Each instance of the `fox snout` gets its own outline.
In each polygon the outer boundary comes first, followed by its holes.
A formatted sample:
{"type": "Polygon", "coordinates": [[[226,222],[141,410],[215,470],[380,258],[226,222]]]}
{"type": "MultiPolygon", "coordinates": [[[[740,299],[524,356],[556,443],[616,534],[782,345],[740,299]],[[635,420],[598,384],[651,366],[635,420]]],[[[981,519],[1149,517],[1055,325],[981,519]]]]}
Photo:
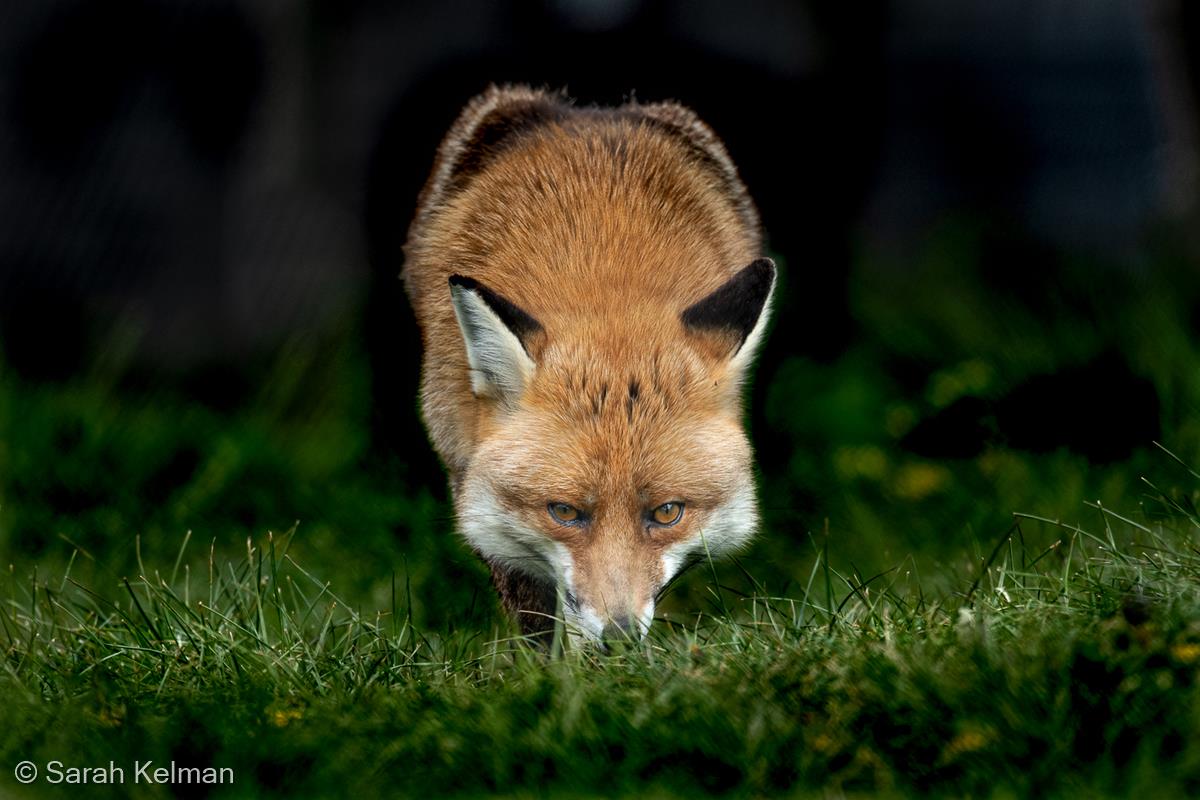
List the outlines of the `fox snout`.
{"type": "Polygon", "coordinates": [[[600,642],[608,640],[640,640],[647,632],[653,620],[656,596],[664,581],[663,563],[659,553],[646,534],[629,521],[607,519],[601,514],[584,534],[563,545],[556,571],[562,591],[562,610],[567,629],[576,639],[600,642]]]}
{"type": "Polygon", "coordinates": [[[577,640],[596,642],[605,645],[614,643],[639,641],[646,635],[653,617],[654,604],[651,600],[643,604],[637,613],[630,610],[609,611],[602,610],[583,602],[568,591],[563,610],[568,634],[577,640]]]}

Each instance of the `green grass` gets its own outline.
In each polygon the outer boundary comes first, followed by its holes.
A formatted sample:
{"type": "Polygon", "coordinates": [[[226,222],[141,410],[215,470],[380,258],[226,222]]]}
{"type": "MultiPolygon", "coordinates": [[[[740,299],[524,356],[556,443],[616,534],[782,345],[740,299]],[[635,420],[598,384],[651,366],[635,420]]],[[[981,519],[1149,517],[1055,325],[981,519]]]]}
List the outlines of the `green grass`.
{"type": "MultiPolygon", "coordinates": [[[[968,228],[940,233],[904,272],[858,270],[850,294],[859,334],[840,359],[824,363],[787,350],[758,375],[753,434],[759,444],[764,532],[739,559],[697,569],[673,588],[645,645],[610,655],[570,650],[554,658],[521,644],[497,608],[484,568],[456,536],[439,475],[413,475],[407,451],[387,455],[370,446],[371,374],[353,325],[289,345],[255,373],[255,390],[228,409],[200,401],[183,381],[131,382],[129,364],[104,364],[59,384],[33,384],[0,369],[0,798],[75,795],[68,786],[17,785],[11,771],[21,759],[86,767],[147,761],[233,768],[236,780],[220,797],[555,796],[1186,796],[1200,794],[1200,515],[1200,478],[1147,437],[1116,458],[1093,459],[1070,447],[1022,448],[997,437],[968,455],[935,458],[908,448],[905,436],[966,400],[988,409],[1036,378],[1112,357],[1154,388],[1160,439],[1187,464],[1200,463],[1200,342],[1194,331],[1200,286],[1185,268],[1154,282],[1108,268],[1030,276],[1023,295],[988,290],[970,263],[984,250],[968,228]]],[[[1130,420],[1099,418],[1095,441],[1117,438],[1130,420]]],[[[89,787],[86,797],[130,797],[129,785],[89,787]]],[[[1075,401],[1104,407],[1105,383],[1075,401]]],[[[141,786],[134,797],[174,797],[167,787],[141,786]]]]}
{"type": "MultiPolygon", "coordinates": [[[[706,792],[776,796],[833,791],[1005,796],[1087,793],[1130,794],[1145,787],[1182,796],[1200,790],[1200,553],[1193,544],[1200,517],[1171,497],[1157,498],[1172,522],[1147,526],[1111,513],[1098,533],[1022,518],[973,575],[960,575],[960,592],[927,596],[905,564],[866,580],[817,558],[806,590],[789,597],[725,597],[729,613],[660,620],[647,644],[611,656],[575,649],[553,659],[494,630],[435,634],[412,624],[402,583],[391,606],[366,614],[350,607],[288,554],[291,533],[249,544],[244,559],[199,558],[182,547],[177,561],[112,587],[87,587],[66,575],[5,579],[0,635],[4,656],[0,754],[8,765],[23,759],[81,765],[148,760],[232,767],[236,781],[221,797],[306,797],[559,792],[677,796],[706,792]],[[1055,542],[1039,553],[1025,549],[1022,531],[1042,524],[1054,530],[1055,542]]],[[[93,787],[88,796],[126,797],[127,787],[93,787]]]]}

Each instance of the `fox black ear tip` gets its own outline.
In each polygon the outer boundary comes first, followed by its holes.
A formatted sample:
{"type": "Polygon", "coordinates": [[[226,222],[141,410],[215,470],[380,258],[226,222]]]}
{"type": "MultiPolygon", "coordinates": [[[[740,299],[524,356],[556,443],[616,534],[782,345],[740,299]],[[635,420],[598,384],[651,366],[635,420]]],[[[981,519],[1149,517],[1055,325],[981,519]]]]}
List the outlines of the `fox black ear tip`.
{"type": "Polygon", "coordinates": [[[740,281],[745,287],[765,285],[769,286],[773,284],[777,275],[777,269],[773,260],[767,257],[761,257],[749,263],[733,280],[740,281]]]}
{"type": "Polygon", "coordinates": [[[451,287],[460,287],[469,290],[477,288],[478,282],[472,278],[455,273],[449,276],[448,282],[451,287]]]}

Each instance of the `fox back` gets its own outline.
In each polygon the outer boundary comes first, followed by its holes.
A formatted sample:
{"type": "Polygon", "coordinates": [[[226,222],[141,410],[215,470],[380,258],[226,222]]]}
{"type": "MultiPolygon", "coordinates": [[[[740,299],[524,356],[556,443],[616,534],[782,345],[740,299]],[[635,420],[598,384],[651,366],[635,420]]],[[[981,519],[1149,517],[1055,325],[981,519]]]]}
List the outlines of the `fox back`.
{"type": "Polygon", "coordinates": [[[776,270],[762,255],[758,216],[720,140],[689,109],[669,103],[577,109],[562,95],[514,87],[492,89],[470,102],[443,141],[410,229],[403,278],[423,335],[422,414],[434,446],[449,471],[459,531],[490,566],[502,600],[527,633],[546,631],[560,606],[570,632],[588,639],[645,634],[664,586],[692,561],[742,546],[758,526],[750,447],[741,424],[741,387],[764,331],[776,270]]]}

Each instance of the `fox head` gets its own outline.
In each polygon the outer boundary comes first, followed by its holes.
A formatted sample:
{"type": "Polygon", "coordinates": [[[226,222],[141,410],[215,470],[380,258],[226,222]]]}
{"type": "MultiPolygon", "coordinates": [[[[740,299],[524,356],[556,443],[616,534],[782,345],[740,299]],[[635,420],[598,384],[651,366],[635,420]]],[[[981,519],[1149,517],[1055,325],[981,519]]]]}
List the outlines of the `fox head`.
{"type": "Polygon", "coordinates": [[[488,560],[556,585],[569,633],[590,640],[606,640],[617,634],[640,638],[650,626],[657,599],[671,579],[691,563],[741,546],[752,536],[758,522],[750,446],[741,424],[740,389],[766,327],[776,268],[769,259],[759,259],[744,267],[713,292],[682,307],[638,306],[635,298],[619,326],[607,325],[604,316],[538,319],[489,287],[463,274],[449,277],[451,300],[466,351],[473,393],[485,409],[478,419],[475,450],[455,489],[456,511],[464,537],[488,560]]]}

